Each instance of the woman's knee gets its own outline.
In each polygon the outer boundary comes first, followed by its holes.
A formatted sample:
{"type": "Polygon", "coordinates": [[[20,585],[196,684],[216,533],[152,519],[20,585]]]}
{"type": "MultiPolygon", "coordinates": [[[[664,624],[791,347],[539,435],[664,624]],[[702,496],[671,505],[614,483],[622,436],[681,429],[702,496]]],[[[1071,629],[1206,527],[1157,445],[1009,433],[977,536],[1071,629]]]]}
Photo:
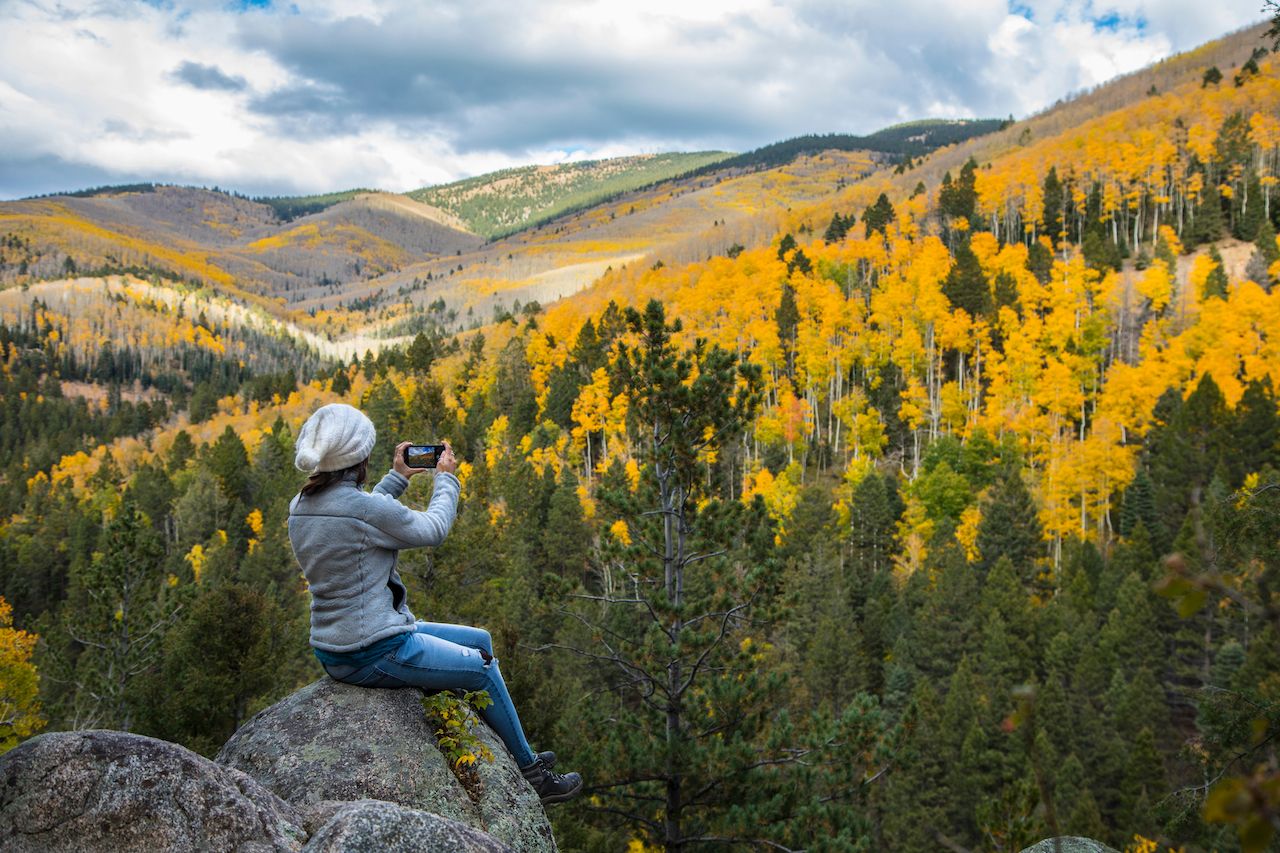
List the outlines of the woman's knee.
{"type": "Polygon", "coordinates": [[[473,626],[465,626],[465,632],[462,640],[462,644],[481,649],[489,655],[492,656],[493,651],[492,636],[486,629],[473,626]]]}
{"type": "Polygon", "coordinates": [[[481,670],[489,686],[501,689],[506,690],[504,678],[499,667],[499,661],[495,658],[490,659],[481,670]]]}

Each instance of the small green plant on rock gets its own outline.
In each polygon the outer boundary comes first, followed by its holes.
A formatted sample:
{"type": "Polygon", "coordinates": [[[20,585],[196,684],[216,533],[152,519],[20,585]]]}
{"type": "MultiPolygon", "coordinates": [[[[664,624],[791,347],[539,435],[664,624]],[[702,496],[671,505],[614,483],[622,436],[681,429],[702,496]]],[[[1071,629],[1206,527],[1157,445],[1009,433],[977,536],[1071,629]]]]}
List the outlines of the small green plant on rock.
{"type": "Polygon", "coordinates": [[[468,712],[467,704],[480,711],[494,703],[486,690],[464,692],[459,696],[452,692],[446,691],[426,696],[422,700],[426,715],[433,728],[440,749],[450,767],[469,790],[474,785],[478,786],[479,780],[472,769],[477,760],[494,761],[494,754],[473,731],[476,721],[474,714],[468,712]]]}

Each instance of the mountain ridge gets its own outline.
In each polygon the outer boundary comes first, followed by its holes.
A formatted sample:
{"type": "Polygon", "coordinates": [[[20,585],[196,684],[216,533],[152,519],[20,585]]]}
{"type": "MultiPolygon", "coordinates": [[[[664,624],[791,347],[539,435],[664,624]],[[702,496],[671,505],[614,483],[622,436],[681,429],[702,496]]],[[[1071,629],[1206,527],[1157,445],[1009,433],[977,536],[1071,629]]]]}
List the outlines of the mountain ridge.
{"type": "MultiPolygon", "coordinates": [[[[1262,26],[1242,30],[1103,85],[1042,113],[1016,123],[926,120],[897,124],[863,138],[833,134],[799,137],[756,149],[756,164],[707,152],[710,171],[664,178],[493,239],[468,232],[466,221],[438,205],[424,206],[410,195],[351,190],[317,196],[252,200],[236,193],[152,184],[125,185],[123,193],[100,189],[0,205],[0,286],[70,275],[125,273],[203,282],[327,338],[384,328],[393,338],[419,327],[416,315],[442,299],[454,315],[453,329],[475,327],[519,305],[544,304],[585,289],[605,273],[636,264],[680,263],[766,242],[781,230],[823,229],[833,216],[862,210],[882,192],[905,197],[915,185],[931,185],[972,157],[982,162],[1052,133],[1056,127],[1144,100],[1151,89],[1196,77],[1206,64],[1244,58],[1262,26]],[[925,130],[969,132],[1003,127],[914,157],[908,149],[925,130]],[[881,148],[897,147],[907,156],[841,151],[839,146],[878,136],[881,148]],[[762,164],[773,156],[788,159],[781,167],[762,164]],[[299,215],[282,219],[286,207],[299,215]]],[[[495,185],[522,172],[506,170],[444,187],[495,185]]],[[[522,167],[524,174],[555,173],[566,167],[522,167]]]]}

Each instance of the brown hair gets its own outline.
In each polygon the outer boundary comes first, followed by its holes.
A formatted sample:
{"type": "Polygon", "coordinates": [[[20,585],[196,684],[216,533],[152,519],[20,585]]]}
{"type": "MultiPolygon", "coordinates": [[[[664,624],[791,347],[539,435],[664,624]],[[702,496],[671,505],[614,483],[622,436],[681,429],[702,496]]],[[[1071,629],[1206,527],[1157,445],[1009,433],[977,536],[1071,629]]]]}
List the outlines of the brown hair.
{"type": "Polygon", "coordinates": [[[333,483],[342,480],[348,472],[356,471],[356,485],[361,486],[365,483],[367,474],[368,456],[365,459],[354,465],[347,468],[333,471],[316,472],[310,476],[306,484],[302,488],[300,493],[304,496],[310,496],[326,488],[333,483]]]}

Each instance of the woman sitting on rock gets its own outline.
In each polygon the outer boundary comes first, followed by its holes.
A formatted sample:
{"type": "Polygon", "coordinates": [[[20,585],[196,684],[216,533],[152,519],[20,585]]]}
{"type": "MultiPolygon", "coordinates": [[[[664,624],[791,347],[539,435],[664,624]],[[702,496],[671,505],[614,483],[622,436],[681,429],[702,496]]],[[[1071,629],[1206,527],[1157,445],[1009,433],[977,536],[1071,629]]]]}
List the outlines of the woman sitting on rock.
{"type": "Polygon", "coordinates": [[[412,477],[427,469],[407,468],[402,457],[406,441],[397,446],[392,468],[370,492],[363,491],[368,460],[376,439],[375,426],[362,412],[346,404],[323,405],[305,422],[297,439],[295,465],[311,477],[290,503],[289,538],[311,592],[311,647],[331,678],[361,687],[486,690],[494,703],[479,713],[507,746],[524,775],[545,803],[565,801],[580,793],[583,781],[578,773],[553,773],[554,752],[532,753],[495,658],[488,631],[463,625],[417,621],[407,606],[405,588],[396,569],[399,549],[442,544],[454,521],[460,487],[453,452],[449,445],[438,461],[433,495],[425,512],[411,510],[398,500],[412,477]]]}

